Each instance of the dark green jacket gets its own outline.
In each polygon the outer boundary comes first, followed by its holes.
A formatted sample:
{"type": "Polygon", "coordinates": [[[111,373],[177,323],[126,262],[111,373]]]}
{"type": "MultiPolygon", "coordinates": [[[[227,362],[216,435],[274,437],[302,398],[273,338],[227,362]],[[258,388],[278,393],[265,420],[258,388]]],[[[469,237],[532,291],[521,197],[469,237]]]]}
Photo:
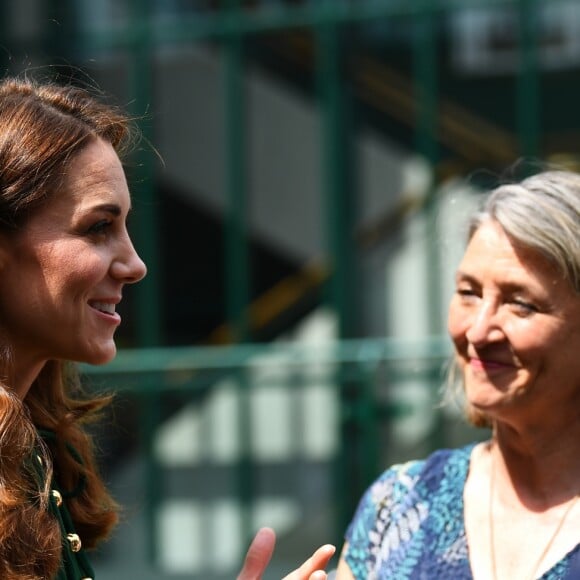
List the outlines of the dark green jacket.
{"type": "Polygon", "coordinates": [[[54,481],[51,487],[51,494],[49,508],[53,515],[58,519],[61,531],[62,541],[62,564],[55,580],[93,580],[95,575],[86,555],[85,551],[82,547],[80,538],[75,531],[73,522],[66,505],[67,496],[58,489],[54,481]]]}
{"type": "MultiPolygon", "coordinates": [[[[61,490],[54,478],[51,484],[51,492],[49,500],[49,509],[58,521],[61,530],[62,542],[62,565],[54,580],[94,580],[95,574],[82,547],[80,538],[76,533],[72,519],[67,507],[67,500],[82,492],[84,485],[84,481],[80,482],[76,489],[68,491],[61,490]]],[[[44,481],[46,475],[39,455],[37,461],[37,472],[44,481]]],[[[54,433],[42,430],[38,433],[44,440],[54,440],[54,433]]],[[[74,449],[68,448],[76,460],[81,461],[74,449]]]]}

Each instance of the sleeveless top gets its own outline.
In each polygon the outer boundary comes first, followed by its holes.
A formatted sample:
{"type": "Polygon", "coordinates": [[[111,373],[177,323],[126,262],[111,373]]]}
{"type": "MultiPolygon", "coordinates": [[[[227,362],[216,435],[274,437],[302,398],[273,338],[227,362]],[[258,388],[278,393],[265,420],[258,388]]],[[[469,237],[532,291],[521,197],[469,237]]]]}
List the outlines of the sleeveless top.
{"type": "MultiPolygon", "coordinates": [[[[471,452],[475,443],[459,449],[437,451],[426,459],[393,466],[382,474],[364,494],[346,534],[347,548],[345,558],[356,580],[472,580],[467,540],[464,525],[463,492],[469,468],[471,452]]],[[[541,576],[541,580],[571,580],[580,578],[580,543],[552,568],[541,576]]]]}

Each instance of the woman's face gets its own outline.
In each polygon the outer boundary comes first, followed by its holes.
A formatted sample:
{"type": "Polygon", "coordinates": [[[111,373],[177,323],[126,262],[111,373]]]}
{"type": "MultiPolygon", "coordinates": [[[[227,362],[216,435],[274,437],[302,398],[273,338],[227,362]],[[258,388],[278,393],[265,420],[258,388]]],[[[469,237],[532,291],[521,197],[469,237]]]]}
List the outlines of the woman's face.
{"type": "Polygon", "coordinates": [[[456,290],[449,309],[448,329],[455,346],[458,361],[463,373],[467,399],[476,409],[496,418],[506,417],[515,408],[520,415],[528,408],[531,416],[544,417],[559,405],[570,405],[580,394],[580,298],[571,286],[544,257],[532,250],[514,246],[498,223],[491,221],[484,224],[474,233],[456,275],[456,290]]]}
{"type": "Polygon", "coordinates": [[[124,285],[139,281],[146,273],[145,265],[137,255],[127,232],[126,222],[130,207],[130,197],[122,166],[112,146],[99,138],[90,142],[71,162],[63,188],[55,194],[52,200],[29,220],[21,231],[0,238],[0,314],[2,339],[7,340],[13,351],[15,368],[27,373],[31,367],[40,366],[48,359],[62,359],[99,364],[108,362],[115,354],[114,332],[122,320],[115,309],[121,299],[124,285]]]}

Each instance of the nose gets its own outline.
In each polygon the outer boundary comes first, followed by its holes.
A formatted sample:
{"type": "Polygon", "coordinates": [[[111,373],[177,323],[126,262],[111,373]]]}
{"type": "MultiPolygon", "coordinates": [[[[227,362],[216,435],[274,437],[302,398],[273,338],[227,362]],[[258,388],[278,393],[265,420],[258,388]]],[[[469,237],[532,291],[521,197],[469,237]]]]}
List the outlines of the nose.
{"type": "Polygon", "coordinates": [[[111,265],[111,275],[116,279],[128,284],[132,284],[138,282],[145,277],[148,269],[137,253],[130,238],[128,236],[123,244],[118,256],[111,265]]]}
{"type": "Polygon", "coordinates": [[[468,323],[468,327],[465,335],[468,341],[475,346],[481,345],[502,340],[504,335],[501,327],[497,309],[492,302],[482,300],[478,307],[474,310],[468,323]]]}

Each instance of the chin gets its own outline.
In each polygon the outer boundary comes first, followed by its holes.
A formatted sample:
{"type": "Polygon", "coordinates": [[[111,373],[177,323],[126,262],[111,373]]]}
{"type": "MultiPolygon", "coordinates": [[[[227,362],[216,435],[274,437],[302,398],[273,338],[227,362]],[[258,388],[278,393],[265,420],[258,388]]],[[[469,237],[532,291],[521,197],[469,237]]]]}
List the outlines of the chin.
{"type": "Polygon", "coordinates": [[[491,409],[495,408],[499,405],[501,405],[504,398],[501,392],[490,389],[486,390],[478,389],[471,390],[473,391],[466,390],[466,401],[470,407],[480,413],[487,413],[491,409]]]}
{"type": "Polygon", "coordinates": [[[104,365],[110,362],[115,358],[117,351],[116,346],[114,344],[110,347],[96,352],[94,351],[82,358],[79,362],[83,362],[92,365],[99,366],[104,365]]]}

